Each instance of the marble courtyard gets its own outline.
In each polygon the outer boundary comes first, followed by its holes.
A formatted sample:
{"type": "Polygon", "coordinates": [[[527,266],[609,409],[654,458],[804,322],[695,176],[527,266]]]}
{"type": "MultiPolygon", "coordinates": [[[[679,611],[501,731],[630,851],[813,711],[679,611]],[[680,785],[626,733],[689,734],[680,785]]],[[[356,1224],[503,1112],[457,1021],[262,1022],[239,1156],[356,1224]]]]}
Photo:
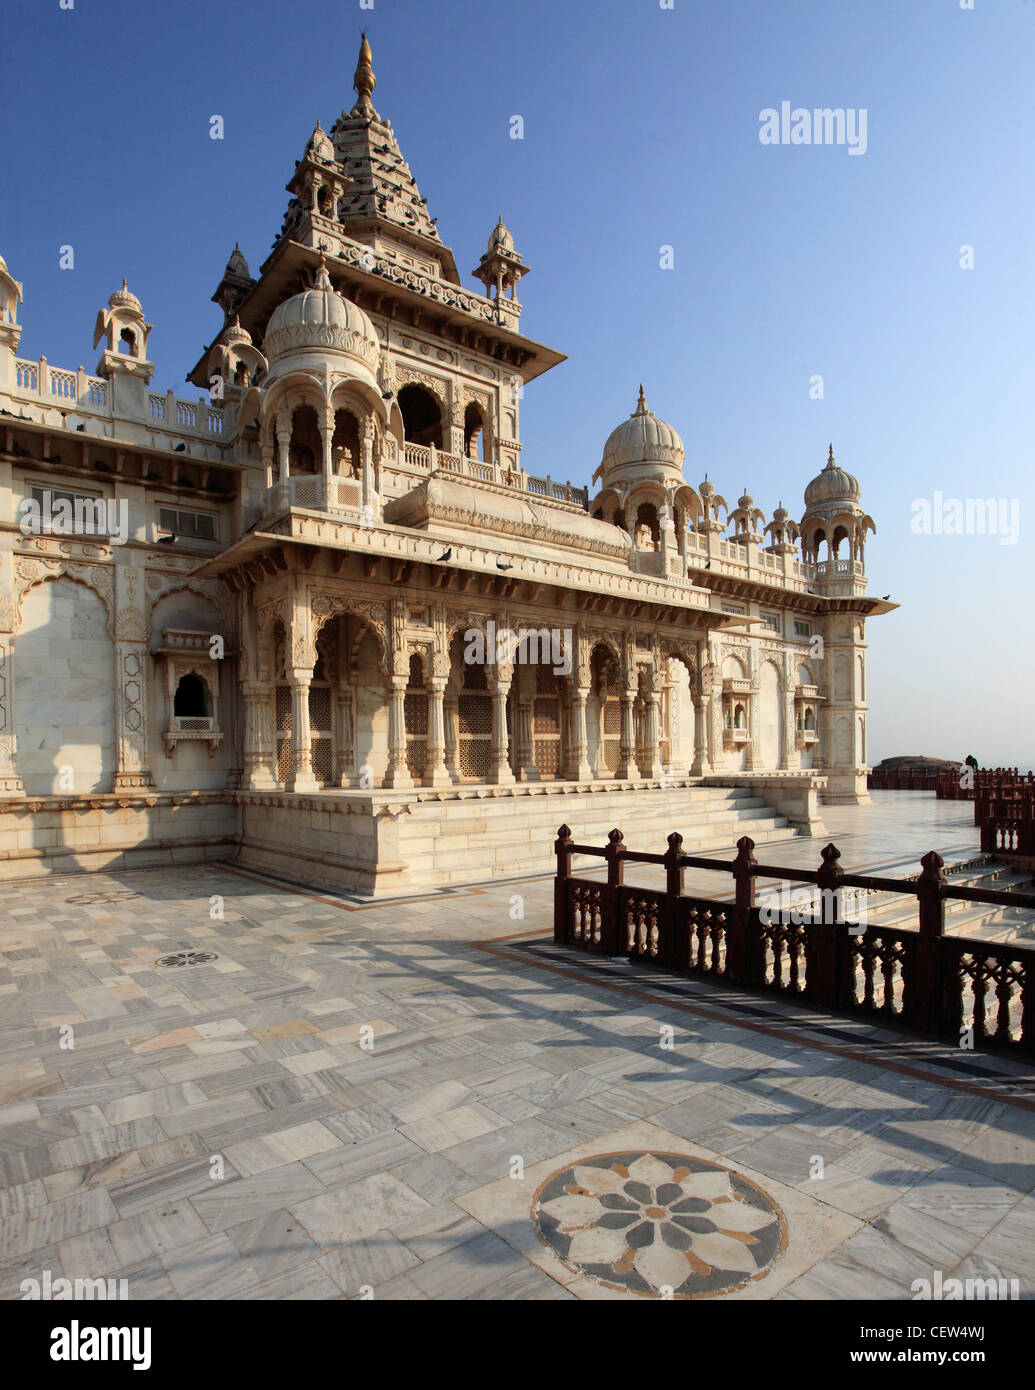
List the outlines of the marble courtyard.
{"type": "MultiPolygon", "coordinates": [[[[3,1063],[0,1067],[0,1294],[15,1299],[25,1278],[127,1278],[129,1298],[376,1299],[575,1299],[714,1296],[726,1299],[910,1299],[916,1279],[1019,1280],[1020,1297],[1030,1297],[1030,1251],[1035,1232],[1035,1102],[1028,1067],[707,984],[559,952],[551,945],[551,879],[500,880],[379,904],[286,890],[243,872],[218,865],[72,877],[10,885],[0,916],[3,1063]],[[59,1049],[58,1025],[75,1027],[74,1051],[59,1049]],[[223,920],[209,916],[213,894],[223,899],[223,920]]],[[[890,792],[866,807],[831,808],[828,826],[848,864],[909,872],[933,842],[950,865],[975,853],[969,804],[890,792]]],[[[812,863],[816,841],[776,841],[782,863],[812,863]]]]}

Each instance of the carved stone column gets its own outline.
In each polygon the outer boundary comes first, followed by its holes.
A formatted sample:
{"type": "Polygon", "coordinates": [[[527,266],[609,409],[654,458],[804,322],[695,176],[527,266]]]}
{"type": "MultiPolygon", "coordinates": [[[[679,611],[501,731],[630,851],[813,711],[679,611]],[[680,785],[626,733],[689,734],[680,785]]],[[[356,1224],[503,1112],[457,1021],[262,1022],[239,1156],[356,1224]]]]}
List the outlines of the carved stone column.
{"type": "Polygon", "coordinates": [[[445,758],[446,744],[444,710],[446,679],[441,677],[433,677],[429,683],[427,753],[423,785],[431,787],[446,787],[452,785],[445,758]]]}
{"type": "Polygon", "coordinates": [[[589,691],[585,689],[575,689],[572,693],[571,722],[571,740],[567,775],[570,780],[579,781],[588,781],[593,779],[593,771],[588,760],[588,742],[586,716],[586,704],[589,691]]]}
{"type": "Polygon", "coordinates": [[[621,727],[619,763],[615,774],[618,779],[628,780],[637,776],[636,761],[636,745],[634,719],[635,692],[626,689],[621,695],[621,727]]]}
{"type": "Polygon", "coordinates": [[[388,766],[383,783],[384,788],[401,789],[411,789],[414,785],[409,771],[406,756],[405,708],[405,694],[408,681],[407,676],[392,676],[389,692],[388,766]]]}
{"type": "Polygon", "coordinates": [[[445,734],[445,764],[451,780],[454,784],[460,780],[459,759],[459,741],[457,735],[458,711],[458,693],[446,691],[443,702],[445,734]]]}
{"type": "Polygon", "coordinates": [[[278,481],[275,505],[279,508],[290,506],[290,445],[292,421],[292,412],[288,409],[280,409],[277,414],[277,435],[279,464],[278,481]]]}
{"type": "Polygon", "coordinates": [[[248,789],[266,789],[276,786],[274,772],[275,761],[271,712],[275,686],[268,682],[256,680],[245,680],[241,686],[245,725],[244,740],[244,786],[248,789]]]}
{"type": "Polygon", "coordinates": [[[520,779],[526,782],[536,782],[540,780],[540,774],[535,762],[533,721],[534,717],[534,694],[520,693],[517,700],[517,757],[520,779]]]}
{"type": "Polygon", "coordinates": [[[350,787],[355,777],[355,725],[354,692],[351,687],[343,686],[339,683],[335,690],[335,704],[338,764],[336,770],[336,782],[339,787],[350,787]]]}
{"type": "Polygon", "coordinates": [[[691,771],[693,777],[709,775],[708,740],[709,702],[705,693],[696,693],[694,699],[694,755],[691,771]]]}
{"type": "Polygon", "coordinates": [[[640,768],[643,776],[653,779],[659,778],[662,774],[662,764],[660,755],[659,698],[658,692],[649,688],[644,694],[644,761],[640,768]]]}
{"type": "Polygon", "coordinates": [[[313,774],[311,750],[311,736],[309,710],[309,693],[312,673],[311,668],[293,668],[288,673],[292,704],[291,761],[291,772],[287,790],[294,792],[311,792],[319,790],[319,786],[313,774]]]}
{"type": "Polygon", "coordinates": [[[324,412],[324,417],[321,431],[322,453],[323,503],[325,509],[331,505],[331,479],[333,470],[332,459],[332,444],[335,425],[335,412],[328,406],[324,412]]]}
{"type": "Polygon", "coordinates": [[[490,678],[492,686],[492,731],[488,782],[493,785],[512,785],[516,780],[509,763],[509,742],[506,717],[507,700],[513,675],[513,667],[499,664],[490,678]]]}

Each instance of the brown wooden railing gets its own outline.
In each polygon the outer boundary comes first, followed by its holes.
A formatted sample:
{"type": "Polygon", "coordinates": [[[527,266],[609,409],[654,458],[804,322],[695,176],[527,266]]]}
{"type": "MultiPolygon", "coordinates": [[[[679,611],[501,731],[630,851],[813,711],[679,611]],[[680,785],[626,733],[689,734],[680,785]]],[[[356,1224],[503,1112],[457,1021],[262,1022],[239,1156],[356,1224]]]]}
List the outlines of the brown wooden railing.
{"type": "Polygon", "coordinates": [[[937,785],[938,769],[905,769],[897,771],[878,768],[870,770],[867,777],[868,790],[891,790],[936,791],[937,785]]]}
{"type": "Polygon", "coordinates": [[[944,901],[950,899],[1035,909],[1035,895],[951,886],[945,881],[942,858],[933,850],[922,858],[920,875],[900,880],[845,872],[839,867],[840,851],[828,843],[817,871],[757,863],[751,838],[742,838],[732,861],[683,854],[681,834],[670,834],[665,855],[628,851],[619,830],[612,831],[604,848],[575,844],[568,826],[560,827],[555,845],[554,939],[557,944],[753,988],[776,991],[830,1011],[868,1014],[939,1036],[974,1037],[972,1042],[1035,1053],[1035,949],[944,935],[944,901]],[[918,914],[916,931],[846,921],[844,889],[916,896],[918,914]],[[758,878],[814,886],[818,891],[807,910],[776,911],[755,902],[758,878]],[[683,894],[686,868],[709,870],[732,876],[733,900],[725,901],[683,894]],[[665,888],[632,887],[624,882],[625,864],[649,864],[665,868],[665,888]],[[576,853],[605,860],[606,881],[574,876],[571,861],[576,853]]]}

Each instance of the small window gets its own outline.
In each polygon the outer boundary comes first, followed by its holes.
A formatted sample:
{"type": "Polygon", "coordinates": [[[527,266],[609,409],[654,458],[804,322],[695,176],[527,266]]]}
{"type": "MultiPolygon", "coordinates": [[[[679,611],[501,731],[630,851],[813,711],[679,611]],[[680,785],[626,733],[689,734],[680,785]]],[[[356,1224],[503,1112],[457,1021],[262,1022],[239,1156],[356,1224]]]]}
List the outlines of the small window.
{"type": "Polygon", "coordinates": [[[746,609],[742,606],[728,603],[722,603],[722,612],[727,614],[742,615],[746,613],[746,609]]]}
{"type": "Polygon", "coordinates": [[[798,637],[810,637],[812,634],[812,628],[810,623],[802,620],[794,620],[794,634],[798,637]]]}
{"type": "Polygon", "coordinates": [[[160,529],[185,538],[205,540],[216,540],[216,519],[214,515],[164,507],[159,508],[158,524],[160,529]]]}
{"type": "Polygon", "coordinates": [[[779,615],[764,612],[761,616],[764,626],[775,633],[781,633],[781,625],[779,615]]]}
{"type": "Polygon", "coordinates": [[[98,495],[77,493],[35,485],[30,488],[30,496],[40,506],[41,520],[41,530],[46,534],[56,530],[58,534],[64,534],[66,525],[76,534],[111,535],[107,501],[98,495]]]}
{"type": "Polygon", "coordinates": [[[191,672],[181,677],[174,696],[174,715],[178,717],[207,718],[209,714],[207,689],[201,678],[191,672]]]}

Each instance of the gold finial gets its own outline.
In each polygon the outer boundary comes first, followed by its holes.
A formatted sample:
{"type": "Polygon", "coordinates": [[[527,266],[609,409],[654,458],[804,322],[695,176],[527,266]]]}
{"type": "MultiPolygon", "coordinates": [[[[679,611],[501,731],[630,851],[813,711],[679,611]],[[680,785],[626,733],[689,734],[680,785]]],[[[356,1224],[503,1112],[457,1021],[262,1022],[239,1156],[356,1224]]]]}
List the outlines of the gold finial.
{"type": "Polygon", "coordinates": [[[835,466],[835,460],[832,442],[829,447],[828,460],[828,467],[835,466]]]}
{"type": "Polygon", "coordinates": [[[643,385],[642,382],[639,387],[639,395],[636,409],[634,414],[642,414],[649,413],[643,385]]]}
{"type": "Polygon", "coordinates": [[[125,292],[128,288],[127,283],[127,277],[124,276],[122,288],[125,292]]]}
{"type": "Polygon", "coordinates": [[[358,105],[363,106],[371,105],[371,96],[376,84],[376,80],[372,67],[372,51],[365,32],[363,33],[357,69],[354,76],[354,86],[359,96],[358,105]]]}

